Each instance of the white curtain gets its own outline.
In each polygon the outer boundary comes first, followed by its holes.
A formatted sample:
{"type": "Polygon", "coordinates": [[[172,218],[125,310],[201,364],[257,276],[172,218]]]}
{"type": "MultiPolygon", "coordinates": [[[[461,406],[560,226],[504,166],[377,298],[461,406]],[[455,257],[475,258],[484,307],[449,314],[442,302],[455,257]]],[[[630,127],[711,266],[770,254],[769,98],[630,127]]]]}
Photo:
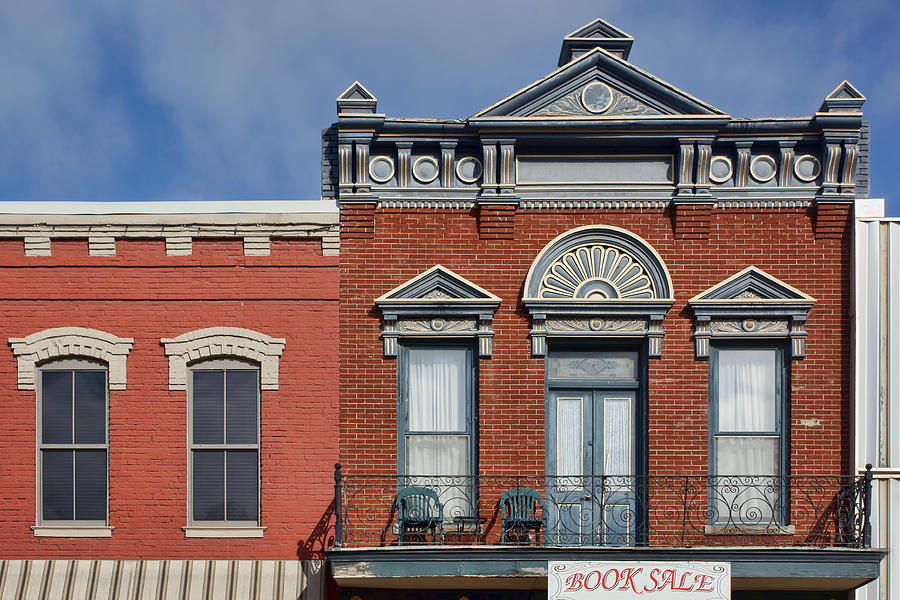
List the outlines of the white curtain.
{"type": "Polygon", "coordinates": [[[427,431],[432,432],[466,432],[466,348],[444,348],[442,349],[410,349],[408,354],[409,416],[408,431],[413,432],[427,431]]]}
{"type": "Polygon", "coordinates": [[[771,349],[727,349],[718,352],[718,433],[716,437],[716,475],[720,477],[737,476],[756,476],[742,479],[718,479],[716,489],[716,505],[719,521],[730,520],[740,524],[773,525],[777,517],[780,482],[772,476],[780,475],[779,437],[777,433],[776,412],[776,351],[771,349]],[[732,433],[757,433],[761,435],[728,435],[732,433]]]}
{"type": "MultiPolygon", "coordinates": [[[[603,418],[604,432],[604,475],[632,475],[631,456],[631,398],[604,398],[603,418]]],[[[623,485],[627,483],[626,478],[614,478],[613,485],[623,485]]]]}
{"type": "Polygon", "coordinates": [[[559,478],[556,483],[560,491],[582,488],[583,465],[584,463],[582,434],[583,430],[583,397],[558,397],[557,401],[556,418],[556,458],[557,464],[556,473],[559,478]]]}
{"type": "Polygon", "coordinates": [[[408,434],[406,438],[406,472],[412,485],[424,485],[437,491],[444,506],[445,520],[457,516],[471,515],[471,473],[467,419],[468,376],[467,371],[467,350],[463,348],[437,348],[433,349],[409,349],[408,354],[408,434]],[[429,435],[416,435],[416,432],[429,432],[429,435]]]}

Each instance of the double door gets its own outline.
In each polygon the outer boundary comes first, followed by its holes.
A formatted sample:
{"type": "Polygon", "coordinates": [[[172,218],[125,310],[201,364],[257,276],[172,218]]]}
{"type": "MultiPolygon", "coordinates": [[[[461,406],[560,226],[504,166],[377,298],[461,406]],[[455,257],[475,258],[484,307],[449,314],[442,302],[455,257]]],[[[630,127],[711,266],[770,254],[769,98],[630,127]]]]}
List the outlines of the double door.
{"type": "Polygon", "coordinates": [[[638,503],[639,491],[638,465],[636,449],[636,405],[640,389],[636,352],[598,353],[568,353],[552,356],[548,392],[548,478],[547,487],[550,539],[561,545],[597,546],[634,545],[642,518],[638,503]],[[564,362],[581,361],[577,371],[553,369],[553,360],[564,362]],[[604,373],[605,368],[618,367],[611,373],[604,373]],[[584,377],[570,377],[584,371],[584,377]]]}

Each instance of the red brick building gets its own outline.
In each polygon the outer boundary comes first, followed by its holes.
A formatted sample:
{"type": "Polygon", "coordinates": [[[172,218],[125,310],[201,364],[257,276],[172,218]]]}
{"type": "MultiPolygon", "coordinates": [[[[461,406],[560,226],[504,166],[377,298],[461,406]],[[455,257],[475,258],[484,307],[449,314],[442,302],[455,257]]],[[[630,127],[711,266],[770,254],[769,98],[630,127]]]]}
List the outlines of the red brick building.
{"type": "Polygon", "coordinates": [[[632,38],[600,19],[565,37],[557,70],[467,119],[393,119],[377,112],[375,95],[356,82],[338,98],[338,120],[330,146],[341,217],[340,358],[341,518],[336,547],[328,554],[345,598],[432,597],[543,597],[549,561],[728,561],[736,597],[751,597],[755,589],[836,598],[876,576],[881,553],[867,547],[863,481],[855,479],[848,451],[850,384],[850,217],[854,199],[866,195],[867,127],[862,121],[862,95],[846,81],[830,93],[813,117],[738,120],[628,63],[632,38]]]}
{"type": "Polygon", "coordinates": [[[5,598],[202,597],[323,597],[323,549],[329,544],[334,460],[337,455],[337,215],[331,202],[34,204],[0,205],[0,283],[4,297],[0,328],[9,342],[0,371],[0,403],[4,412],[0,432],[0,596],[5,598]]]}

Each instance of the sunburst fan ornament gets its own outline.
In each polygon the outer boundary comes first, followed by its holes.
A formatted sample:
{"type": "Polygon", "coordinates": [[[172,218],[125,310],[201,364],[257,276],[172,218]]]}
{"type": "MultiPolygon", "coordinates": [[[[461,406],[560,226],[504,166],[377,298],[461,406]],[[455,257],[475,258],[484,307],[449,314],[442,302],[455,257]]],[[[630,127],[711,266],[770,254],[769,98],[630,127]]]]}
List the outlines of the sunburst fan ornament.
{"type": "Polygon", "coordinates": [[[541,282],[539,293],[539,298],[552,299],[570,299],[574,298],[590,300],[629,299],[651,299],[657,297],[652,281],[642,264],[631,255],[615,247],[595,244],[587,244],[573,248],[559,257],[547,270],[541,282]]]}

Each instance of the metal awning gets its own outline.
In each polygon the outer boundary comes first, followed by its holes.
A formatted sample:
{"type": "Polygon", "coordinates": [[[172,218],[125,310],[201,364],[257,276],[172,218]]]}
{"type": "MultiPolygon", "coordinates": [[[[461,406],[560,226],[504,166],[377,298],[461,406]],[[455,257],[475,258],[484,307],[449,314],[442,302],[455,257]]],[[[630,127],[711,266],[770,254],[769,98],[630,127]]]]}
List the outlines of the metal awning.
{"type": "Polygon", "coordinates": [[[239,599],[324,600],[324,561],[275,560],[105,560],[32,559],[28,560],[0,560],[0,599],[104,600],[125,599],[131,600],[200,599],[239,599]]]}

